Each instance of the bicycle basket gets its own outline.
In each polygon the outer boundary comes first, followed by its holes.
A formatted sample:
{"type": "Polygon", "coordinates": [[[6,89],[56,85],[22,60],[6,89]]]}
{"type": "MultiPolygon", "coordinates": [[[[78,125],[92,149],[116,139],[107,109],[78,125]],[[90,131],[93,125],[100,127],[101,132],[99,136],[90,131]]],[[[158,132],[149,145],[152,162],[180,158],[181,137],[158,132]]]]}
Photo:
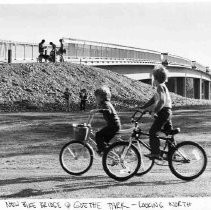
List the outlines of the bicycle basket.
{"type": "Polygon", "coordinates": [[[76,125],[73,127],[74,135],[74,139],[78,141],[85,141],[88,137],[90,129],[89,127],[84,124],[78,124],[80,125],[76,125]]]}

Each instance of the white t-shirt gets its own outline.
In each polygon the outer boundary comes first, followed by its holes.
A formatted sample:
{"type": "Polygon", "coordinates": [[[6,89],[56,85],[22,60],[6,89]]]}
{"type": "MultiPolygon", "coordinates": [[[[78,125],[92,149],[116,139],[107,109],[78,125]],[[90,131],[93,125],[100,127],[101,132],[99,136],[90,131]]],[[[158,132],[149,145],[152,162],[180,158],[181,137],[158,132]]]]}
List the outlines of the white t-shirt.
{"type": "Polygon", "coordinates": [[[160,97],[163,97],[164,101],[164,104],[163,109],[164,107],[171,108],[172,108],[172,103],[169,91],[165,84],[166,83],[162,83],[161,85],[160,83],[157,89],[157,91],[154,96],[155,102],[154,106],[156,106],[159,101],[160,101],[160,97]],[[162,88],[163,90],[163,92],[159,93],[158,90],[158,88],[162,88]]]}

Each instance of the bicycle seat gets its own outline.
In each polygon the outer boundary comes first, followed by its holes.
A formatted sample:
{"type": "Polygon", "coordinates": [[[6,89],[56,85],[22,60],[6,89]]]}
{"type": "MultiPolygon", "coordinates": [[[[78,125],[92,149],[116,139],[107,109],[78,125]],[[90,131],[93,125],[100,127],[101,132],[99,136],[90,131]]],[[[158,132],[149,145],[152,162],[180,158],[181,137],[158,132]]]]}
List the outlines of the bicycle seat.
{"type": "Polygon", "coordinates": [[[133,126],[132,128],[121,130],[120,130],[116,133],[117,135],[124,134],[129,134],[133,132],[134,128],[133,126]]]}
{"type": "Polygon", "coordinates": [[[179,133],[180,133],[180,128],[177,128],[169,131],[167,131],[163,129],[160,131],[162,132],[166,135],[168,136],[169,135],[175,135],[179,133]]]}

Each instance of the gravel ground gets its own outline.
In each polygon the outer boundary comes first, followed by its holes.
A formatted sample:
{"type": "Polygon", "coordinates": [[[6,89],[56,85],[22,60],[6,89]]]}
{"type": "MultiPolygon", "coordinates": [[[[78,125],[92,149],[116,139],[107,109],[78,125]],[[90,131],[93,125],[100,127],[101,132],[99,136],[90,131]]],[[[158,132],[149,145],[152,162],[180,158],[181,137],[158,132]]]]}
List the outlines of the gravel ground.
{"type": "MultiPolygon", "coordinates": [[[[175,125],[181,127],[182,131],[177,137],[178,141],[190,140],[198,142],[205,148],[208,156],[208,163],[207,168],[203,175],[194,181],[186,182],[178,179],[172,174],[167,166],[154,166],[151,172],[141,177],[134,177],[125,182],[117,182],[108,177],[103,170],[100,159],[94,160],[94,164],[90,171],[79,177],[70,176],[63,171],[59,163],[59,152],[62,146],[72,138],[72,132],[70,127],[70,123],[75,122],[83,122],[87,119],[87,114],[44,113],[22,113],[0,114],[0,144],[1,148],[0,181],[0,199],[19,198],[47,198],[108,197],[154,197],[207,196],[211,196],[211,167],[210,163],[211,157],[211,144],[210,140],[211,134],[211,110],[188,110],[179,110],[175,111],[173,121],[175,125]]],[[[130,113],[121,113],[121,118],[124,128],[130,127],[129,120],[130,113]]],[[[99,129],[104,123],[99,115],[93,123],[94,127],[99,129]]],[[[146,118],[143,125],[146,130],[150,124],[150,119],[146,118]]]]}

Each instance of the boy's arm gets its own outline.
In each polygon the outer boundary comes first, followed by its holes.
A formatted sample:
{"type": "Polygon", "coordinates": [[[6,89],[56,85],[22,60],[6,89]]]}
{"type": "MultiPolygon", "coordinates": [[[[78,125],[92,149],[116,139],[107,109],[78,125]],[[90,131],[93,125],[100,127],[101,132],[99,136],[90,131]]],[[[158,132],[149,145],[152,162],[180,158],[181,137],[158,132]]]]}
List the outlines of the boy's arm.
{"type": "Polygon", "coordinates": [[[95,110],[91,110],[92,115],[93,114],[97,113],[110,112],[109,109],[93,109],[95,110]]]}
{"type": "Polygon", "coordinates": [[[160,86],[158,86],[158,91],[157,89],[159,96],[160,100],[158,102],[156,107],[155,108],[154,112],[157,113],[163,108],[165,101],[165,93],[162,87],[160,86]]]}
{"type": "Polygon", "coordinates": [[[145,109],[149,107],[155,103],[155,100],[154,95],[146,104],[141,107],[138,108],[143,109],[145,109]]]}

